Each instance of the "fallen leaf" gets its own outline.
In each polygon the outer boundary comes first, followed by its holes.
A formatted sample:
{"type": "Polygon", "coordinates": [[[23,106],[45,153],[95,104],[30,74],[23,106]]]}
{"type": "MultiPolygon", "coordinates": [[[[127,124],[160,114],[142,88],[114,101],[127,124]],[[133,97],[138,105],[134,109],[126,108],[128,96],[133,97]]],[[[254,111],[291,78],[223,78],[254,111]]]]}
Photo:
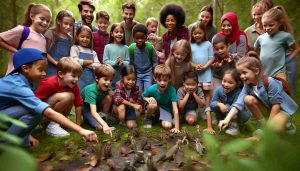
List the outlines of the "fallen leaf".
{"type": "Polygon", "coordinates": [[[80,150],[80,152],[79,152],[81,157],[84,157],[88,155],[88,152],[84,150],[80,150]]]}
{"type": "Polygon", "coordinates": [[[241,152],[237,154],[241,157],[245,157],[249,156],[249,154],[244,152],[241,152]]]}
{"type": "Polygon", "coordinates": [[[62,156],[59,160],[62,161],[67,161],[71,160],[71,157],[67,155],[62,156]]]}
{"type": "Polygon", "coordinates": [[[91,165],[89,166],[95,167],[98,162],[98,157],[95,155],[93,155],[88,162],[84,163],[87,165],[91,165]]]}
{"type": "Polygon", "coordinates": [[[55,153],[53,152],[51,153],[45,153],[41,155],[36,159],[38,163],[41,163],[47,160],[50,160],[53,156],[54,158],[55,153]]]}
{"type": "Polygon", "coordinates": [[[151,153],[153,156],[159,153],[160,152],[156,149],[151,149],[151,153]]]}

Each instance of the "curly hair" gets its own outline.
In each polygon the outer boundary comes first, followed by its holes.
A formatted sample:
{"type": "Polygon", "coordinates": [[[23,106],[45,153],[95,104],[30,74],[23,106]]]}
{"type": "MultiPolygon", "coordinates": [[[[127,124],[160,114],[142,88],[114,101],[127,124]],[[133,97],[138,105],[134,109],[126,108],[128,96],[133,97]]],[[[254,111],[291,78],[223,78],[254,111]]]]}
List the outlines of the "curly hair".
{"type": "Polygon", "coordinates": [[[165,28],[166,26],[166,19],[168,15],[173,15],[176,19],[177,23],[176,28],[180,28],[185,22],[185,12],[182,7],[174,3],[170,3],[165,5],[164,5],[160,11],[160,22],[165,28]]]}
{"type": "Polygon", "coordinates": [[[142,24],[137,24],[133,27],[132,32],[133,37],[135,34],[135,33],[140,32],[144,33],[147,37],[148,33],[148,30],[146,26],[142,24]]]}

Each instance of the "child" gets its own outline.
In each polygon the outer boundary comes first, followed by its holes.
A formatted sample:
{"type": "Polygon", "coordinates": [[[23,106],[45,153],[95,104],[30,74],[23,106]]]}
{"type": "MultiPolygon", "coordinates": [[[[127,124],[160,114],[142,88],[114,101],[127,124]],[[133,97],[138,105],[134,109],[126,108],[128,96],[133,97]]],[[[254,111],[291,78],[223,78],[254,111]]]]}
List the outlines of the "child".
{"type": "Polygon", "coordinates": [[[198,86],[198,78],[197,73],[193,71],[188,72],[184,74],[184,79],[183,86],[179,88],[177,92],[178,102],[178,106],[181,113],[185,114],[185,118],[186,122],[190,125],[194,125],[196,123],[197,119],[196,114],[196,110],[204,104],[204,97],[202,89],[198,86]]]}
{"type": "MultiPolygon", "coordinates": [[[[235,70],[237,69],[228,69],[224,73],[222,81],[222,85],[217,88],[214,92],[214,94],[210,105],[211,109],[216,115],[217,120],[219,121],[225,118],[227,114],[231,109],[234,106],[232,106],[236,101],[241,91],[242,83],[241,79],[240,78],[240,74],[235,70]]],[[[240,122],[244,122],[248,120],[250,118],[251,114],[246,108],[242,108],[244,109],[238,111],[237,120],[240,122]]],[[[238,135],[239,133],[239,128],[237,123],[236,122],[232,122],[229,126],[229,128],[224,132],[230,135],[238,135]]]]}
{"type": "Polygon", "coordinates": [[[206,27],[203,23],[199,22],[192,26],[191,31],[191,40],[192,60],[192,64],[194,69],[197,73],[198,75],[199,85],[202,89],[204,93],[205,101],[205,107],[206,107],[205,111],[206,117],[208,124],[209,125],[207,130],[212,133],[214,132],[211,128],[211,116],[209,106],[212,97],[213,81],[211,67],[210,67],[212,63],[214,58],[213,55],[213,48],[210,42],[207,40],[205,28],[206,27]]]}
{"type": "Polygon", "coordinates": [[[92,37],[92,33],[89,27],[87,26],[82,26],[77,30],[76,35],[76,40],[75,44],[71,48],[70,55],[75,59],[82,65],[83,69],[83,71],[78,83],[80,90],[81,90],[87,85],[91,84],[95,82],[94,75],[94,68],[100,64],[95,51],[92,50],[92,44],[93,42],[92,37]]]}
{"type": "Polygon", "coordinates": [[[260,48],[260,58],[262,65],[263,69],[262,73],[272,76],[277,76],[282,78],[286,80],[285,65],[285,60],[287,49],[291,49],[289,54],[290,58],[294,58],[299,51],[299,49],[295,42],[295,41],[290,33],[291,29],[288,24],[287,17],[283,11],[275,7],[263,14],[262,20],[263,26],[266,32],[258,37],[254,45],[255,48],[260,48]]]}
{"type": "Polygon", "coordinates": [[[241,78],[244,83],[244,86],[237,100],[233,104],[231,109],[228,113],[225,119],[219,122],[219,128],[222,129],[226,128],[231,120],[238,112],[243,110],[245,106],[249,109],[254,116],[259,119],[263,118],[262,111],[263,110],[267,111],[269,114],[268,124],[274,131],[279,132],[286,130],[290,131],[294,134],[295,129],[289,120],[296,111],[298,107],[294,100],[283,90],[282,82],[279,81],[271,77],[268,77],[268,86],[269,87],[265,88],[261,75],[263,74],[262,65],[258,58],[258,56],[255,52],[251,51],[244,57],[239,60],[236,65],[237,71],[241,74],[241,78]]]}
{"type": "Polygon", "coordinates": [[[86,86],[81,92],[81,96],[82,96],[84,102],[83,107],[83,116],[85,120],[91,127],[95,129],[100,130],[102,129],[105,134],[113,135],[112,134],[111,129],[98,113],[102,110],[104,112],[101,112],[102,116],[106,115],[108,113],[112,103],[112,98],[110,94],[109,96],[112,80],[114,76],[114,70],[110,65],[100,64],[102,65],[96,67],[95,70],[95,77],[96,83],[91,84],[86,86]]]}
{"type": "Polygon", "coordinates": [[[46,76],[45,70],[47,65],[46,57],[46,53],[32,48],[23,48],[15,53],[13,57],[14,70],[10,74],[5,77],[0,79],[0,86],[2,87],[0,90],[0,113],[8,116],[23,122],[29,127],[23,128],[13,124],[7,126],[7,132],[11,134],[15,135],[23,139],[23,145],[29,145],[29,143],[34,143],[31,145],[37,145],[38,141],[34,140],[30,135],[32,131],[38,124],[41,120],[43,115],[49,119],[54,121],[65,127],[69,128],[77,132],[83,136],[88,140],[97,142],[97,135],[92,131],[86,130],[75,124],[61,114],[53,110],[47,103],[43,102],[38,98],[34,94],[31,89],[30,85],[34,82],[40,81],[42,79],[46,76]]]}
{"type": "Polygon", "coordinates": [[[9,60],[6,74],[8,74],[14,69],[12,59],[13,54],[22,48],[34,48],[44,52],[46,52],[46,40],[43,35],[48,28],[50,23],[52,14],[50,10],[46,5],[42,4],[37,4],[31,3],[27,8],[25,12],[25,18],[23,24],[5,32],[0,33],[0,47],[6,49],[12,53],[12,54],[9,60]]]}
{"type": "Polygon", "coordinates": [[[157,19],[153,17],[149,17],[146,21],[146,25],[148,32],[148,34],[156,34],[158,27],[159,24],[157,19]]]}
{"type": "Polygon", "coordinates": [[[46,71],[46,75],[49,76],[57,75],[57,72],[56,67],[58,62],[61,58],[66,56],[70,56],[70,51],[72,44],[72,37],[74,37],[74,26],[75,20],[72,13],[67,10],[63,10],[58,13],[55,22],[56,20],[56,26],[45,33],[45,36],[47,40],[48,58],[48,65],[46,71]]]}
{"type": "Polygon", "coordinates": [[[136,115],[135,110],[141,112],[143,109],[140,103],[139,93],[139,89],[137,85],[135,84],[136,78],[136,73],[134,67],[135,66],[129,65],[122,67],[121,75],[121,79],[120,81],[116,83],[116,86],[114,100],[115,103],[113,107],[115,113],[117,113],[120,121],[122,122],[120,123],[126,123],[126,126],[130,129],[137,127],[136,122],[136,115]]]}
{"type": "Polygon", "coordinates": [[[170,53],[170,56],[166,62],[166,65],[170,67],[171,71],[171,84],[176,90],[183,85],[183,79],[184,73],[185,73],[192,70],[191,60],[192,58],[191,48],[189,43],[188,41],[183,39],[176,42],[173,46],[170,53]]]}
{"type": "Polygon", "coordinates": [[[129,53],[128,48],[125,44],[125,32],[123,27],[118,23],[114,24],[113,24],[110,31],[110,35],[109,44],[105,46],[104,50],[103,61],[104,64],[108,64],[112,66],[115,70],[115,75],[112,83],[113,85],[113,90],[115,86],[116,85],[114,84],[121,79],[119,79],[120,71],[124,65],[128,65],[129,63],[129,53]]]}
{"type": "MultiPolygon", "coordinates": [[[[57,66],[57,75],[49,77],[41,81],[38,87],[35,91],[35,95],[43,101],[49,104],[52,109],[57,112],[61,113],[67,117],[70,113],[74,103],[75,106],[76,116],[76,123],[80,126],[81,112],[81,107],[83,103],[80,93],[78,85],[76,84],[81,75],[82,69],[81,65],[75,60],[69,57],[63,57],[58,61],[57,66]]],[[[47,127],[46,132],[56,137],[68,136],[69,134],[67,131],[60,127],[60,125],[52,121],[47,127]]]]}
{"type": "Polygon", "coordinates": [[[235,67],[235,59],[232,55],[228,53],[228,49],[229,45],[226,37],[224,36],[219,36],[213,38],[212,42],[214,50],[214,54],[215,58],[211,66],[212,66],[213,78],[213,87],[214,91],[220,84],[221,86],[221,81],[223,77],[224,72],[228,69],[234,69],[235,67]]]}
{"type": "Polygon", "coordinates": [[[99,30],[95,32],[93,32],[93,46],[94,50],[97,54],[99,62],[102,64],[103,62],[103,55],[105,46],[108,44],[109,40],[109,34],[107,31],[107,29],[109,25],[109,19],[110,17],[106,11],[101,11],[96,14],[96,20],[98,27],[99,30]]]}
{"type": "Polygon", "coordinates": [[[158,64],[164,64],[167,58],[166,57],[164,51],[163,41],[162,37],[160,37],[152,33],[153,34],[149,34],[147,40],[154,46],[156,55],[157,55],[157,58],[158,64]]]}
{"type": "Polygon", "coordinates": [[[130,58],[130,62],[135,68],[137,76],[137,84],[139,88],[140,93],[149,88],[152,84],[152,70],[154,66],[156,66],[157,62],[157,58],[155,53],[154,48],[151,43],[147,42],[146,43],[147,38],[147,34],[148,34],[146,26],[145,26],[141,24],[136,24],[133,28],[132,32],[135,43],[131,44],[129,48],[130,58]]]}
{"type": "Polygon", "coordinates": [[[171,70],[166,64],[162,64],[155,67],[154,72],[154,79],[156,83],[147,89],[142,95],[142,99],[148,103],[146,116],[144,128],[152,128],[152,116],[154,116],[156,111],[159,113],[159,120],[161,120],[162,127],[165,129],[171,129],[171,132],[176,133],[180,133],[179,126],[179,117],[177,103],[177,99],[176,92],[175,88],[168,84],[171,78],[171,70]],[[172,124],[173,118],[175,126],[172,130],[172,124]]]}

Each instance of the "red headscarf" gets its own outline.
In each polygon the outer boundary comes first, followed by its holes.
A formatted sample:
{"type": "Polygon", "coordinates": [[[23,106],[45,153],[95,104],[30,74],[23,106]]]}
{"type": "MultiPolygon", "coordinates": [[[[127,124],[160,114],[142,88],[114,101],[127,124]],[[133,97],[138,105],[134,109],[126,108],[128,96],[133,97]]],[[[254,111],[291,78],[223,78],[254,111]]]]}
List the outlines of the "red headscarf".
{"type": "Polygon", "coordinates": [[[226,13],[222,16],[220,24],[221,24],[221,27],[224,20],[228,20],[230,23],[232,27],[232,31],[230,35],[226,36],[223,31],[223,30],[220,32],[215,35],[217,36],[225,36],[230,44],[231,44],[236,41],[237,46],[240,42],[240,35],[244,35],[246,38],[246,47],[248,47],[248,40],[245,32],[239,29],[238,22],[238,20],[236,14],[232,12],[227,12],[229,13],[226,13]]]}

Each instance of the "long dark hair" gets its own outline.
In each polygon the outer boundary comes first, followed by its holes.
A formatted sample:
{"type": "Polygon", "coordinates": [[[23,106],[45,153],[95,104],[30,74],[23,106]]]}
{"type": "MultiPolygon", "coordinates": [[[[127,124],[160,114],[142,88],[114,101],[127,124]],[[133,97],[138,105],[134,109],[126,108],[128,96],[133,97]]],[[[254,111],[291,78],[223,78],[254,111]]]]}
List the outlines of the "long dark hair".
{"type": "Polygon", "coordinates": [[[123,31],[124,35],[122,40],[121,43],[121,44],[125,45],[125,30],[123,26],[119,23],[116,23],[111,26],[110,34],[109,43],[113,43],[114,41],[114,37],[112,35],[113,31],[118,27],[121,27],[123,31]]]}

